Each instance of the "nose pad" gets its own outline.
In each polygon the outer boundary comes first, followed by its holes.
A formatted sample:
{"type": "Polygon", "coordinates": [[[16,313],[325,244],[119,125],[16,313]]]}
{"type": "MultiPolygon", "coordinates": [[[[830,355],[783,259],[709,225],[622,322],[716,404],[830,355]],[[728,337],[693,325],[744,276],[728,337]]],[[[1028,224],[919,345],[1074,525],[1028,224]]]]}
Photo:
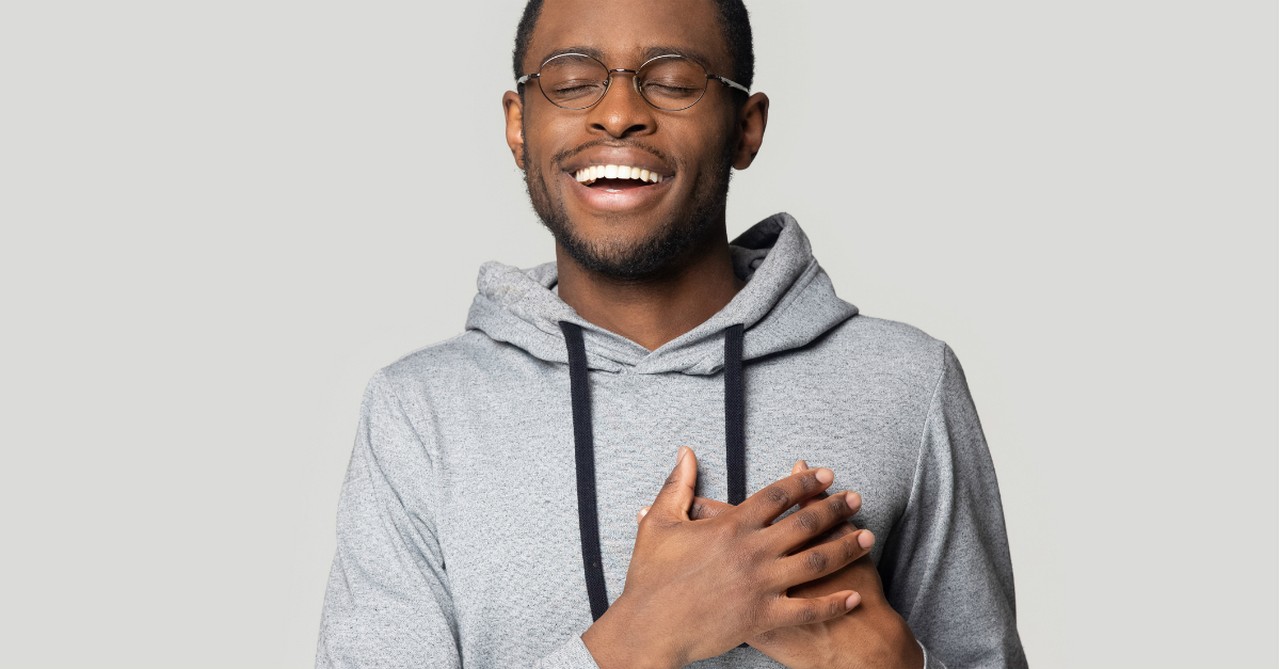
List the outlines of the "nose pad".
{"type": "Polygon", "coordinates": [[[630,69],[619,68],[609,71],[609,84],[601,98],[591,109],[591,125],[617,137],[644,131],[653,127],[652,107],[640,92],[637,78],[638,72],[630,69]],[[631,74],[630,86],[619,86],[616,77],[620,74],[631,74]],[[616,93],[617,88],[631,89],[616,93]]]}

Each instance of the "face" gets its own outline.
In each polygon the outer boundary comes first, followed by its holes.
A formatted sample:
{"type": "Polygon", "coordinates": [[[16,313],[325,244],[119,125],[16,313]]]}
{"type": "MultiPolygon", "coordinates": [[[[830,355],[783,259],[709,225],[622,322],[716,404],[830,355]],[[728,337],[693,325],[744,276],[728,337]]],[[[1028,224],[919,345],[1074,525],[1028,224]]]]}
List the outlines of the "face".
{"type": "MultiPolygon", "coordinates": [[[[603,99],[589,109],[573,111],[558,108],[544,97],[536,80],[526,84],[523,99],[512,91],[504,96],[508,143],[519,167],[523,169],[533,207],[569,257],[585,269],[613,278],[638,279],[672,271],[680,262],[724,233],[724,211],[730,167],[746,168],[762,142],[768,99],[757,93],[744,105],[732,90],[712,80],[702,100],[687,110],[671,112],[654,109],[637,93],[630,74],[617,74],[603,99]],[[631,168],[626,176],[590,180],[586,171],[610,165],[631,168]],[[630,178],[647,171],[648,179],[630,178]]],[[[523,71],[534,72],[552,55],[569,51],[594,55],[608,67],[636,69],[655,54],[680,53],[698,60],[709,72],[732,77],[732,62],[711,0],[648,0],[642,3],[617,3],[594,0],[546,0],[532,36],[523,71]]]]}

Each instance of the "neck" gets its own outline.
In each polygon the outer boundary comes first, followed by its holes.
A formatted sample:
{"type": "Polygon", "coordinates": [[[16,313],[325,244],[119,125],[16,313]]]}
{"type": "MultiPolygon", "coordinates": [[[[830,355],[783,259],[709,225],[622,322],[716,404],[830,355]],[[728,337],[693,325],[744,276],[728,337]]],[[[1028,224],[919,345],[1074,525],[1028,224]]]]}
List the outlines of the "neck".
{"type": "Polygon", "coordinates": [[[658,276],[636,280],[623,280],[598,274],[582,268],[557,244],[558,295],[588,322],[628,338],[649,350],[653,350],[695,328],[723,308],[746,283],[734,275],[726,232],[722,226],[718,234],[677,262],[677,267],[658,276]]]}

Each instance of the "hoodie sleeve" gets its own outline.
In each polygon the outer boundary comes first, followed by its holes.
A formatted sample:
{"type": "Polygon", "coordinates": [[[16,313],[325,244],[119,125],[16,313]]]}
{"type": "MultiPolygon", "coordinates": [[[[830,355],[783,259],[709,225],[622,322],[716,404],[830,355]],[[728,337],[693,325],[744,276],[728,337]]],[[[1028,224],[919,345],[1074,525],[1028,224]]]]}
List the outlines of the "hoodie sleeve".
{"type": "Polygon", "coordinates": [[[943,667],[1027,667],[1016,626],[1013,576],[1001,503],[993,464],[962,369],[951,349],[944,345],[942,367],[926,417],[911,495],[903,517],[895,527],[880,566],[889,601],[905,619],[925,649],[928,669],[943,667]]]}
{"type": "MultiPolygon", "coordinates": [[[[414,486],[430,485],[433,478],[428,451],[411,426],[383,371],[371,380],[365,392],[355,444],[340,497],[337,527],[337,546],[325,597],[315,665],[317,669],[409,668],[460,669],[462,663],[458,647],[457,622],[431,508],[423,502],[429,496],[411,494],[414,486]]],[[[573,637],[534,665],[538,669],[597,669],[581,638],[573,637]]]]}

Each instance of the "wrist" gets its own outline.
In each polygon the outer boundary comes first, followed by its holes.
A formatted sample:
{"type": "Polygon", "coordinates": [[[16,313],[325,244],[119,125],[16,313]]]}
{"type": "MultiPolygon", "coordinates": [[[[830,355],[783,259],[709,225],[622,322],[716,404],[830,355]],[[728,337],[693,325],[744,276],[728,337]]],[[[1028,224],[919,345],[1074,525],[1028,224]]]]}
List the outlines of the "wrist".
{"type": "Polygon", "coordinates": [[[882,617],[882,624],[878,626],[882,643],[878,645],[877,661],[870,666],[878,667],[895,667],[924,668],[924,658],[922,648],[909,626],[901,616],[890,607],[886,606],[887,610],[882,617]]]}
{"type": "Polygon", "coordinates": [[[623,597],[619,597],[599,620],[589,627],[582,635],[582,640],[600,669],[679,669],[688,664],[682,651],[671,643],[673,637],[657,628],[658,617],[644,615],[632,609],[623,597]]]}

